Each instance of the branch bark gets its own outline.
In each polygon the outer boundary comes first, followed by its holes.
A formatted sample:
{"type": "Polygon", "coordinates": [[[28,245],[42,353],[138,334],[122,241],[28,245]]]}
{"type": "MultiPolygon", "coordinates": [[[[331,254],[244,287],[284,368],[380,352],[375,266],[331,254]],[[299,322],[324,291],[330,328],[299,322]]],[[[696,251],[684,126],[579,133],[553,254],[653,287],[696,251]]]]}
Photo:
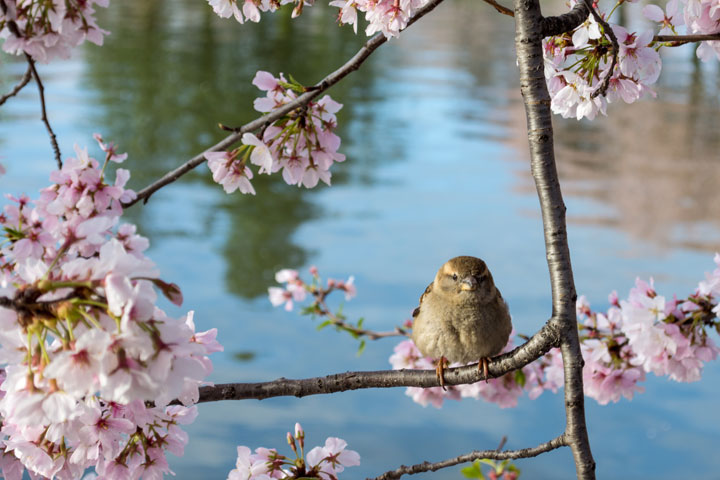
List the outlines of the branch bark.
{"type": "Polygon", "coordinates": [[[499,449],[495,450],[475,451],[442,461],[434,463],[426,462],[410,466],[402,466],[394,470],[389,471],[373,479],[366,480],[393,480],[401,478],[404,475],[410,475],[437,470],[480,459],[492,459],[499,460],[525,458],[534,457],[566,445],[565,440],[563,435],[535,447],[517,450],[501,451],[499,449]]]}
{"type": "Polygon", "coordinates": [[[541,23],[542,36],[545,37],[562,34],[570,31],[574,29],[585,21],[590,13],[584,2],[578,2],[570,11],[562,15],[542,18],[541,23]]]}
{"type": "Polygon", "coordinates": [[[580,350],[575,309],[576,294],[568,244],[565,215],[566,209],[562,196],[554,158],[553,135],[550,106],[551,102],[544,76],[542,41],[544,35],[543,22],[539,0],[515,0],[516,36],[516,49],[520,74],[520,84],[526,111],[532,175],[535,181],[541,207],[546,247],[546,253],[552,288],[552,321],[556,321],[562,332],[562,352],[565,374],[566,441],[573,451],[578,479],[595,479],[595,465],[590,448],[585,421],[582,369],[583,362],[580,350]]]}
{"type": "Polygon", "coordinates": [[[658,42],[672,42],[672,46],[679,46],[687,43],[707,41],[720,41],[720,33],[713,34],[703,34],[681,35],[656,35],[653,37],[653,41],[658,42]]]}
{"type": "MultiPolygon", "coordinates": [[[[388,40],[383,34],[379,33],[366,42],[356,54],[342,66],[328,75],[306,92],[298,96],[296,100],[285,105],[279,109],[258,118],[244,125],[215,145],[202,152],[156,181],[139,191],[135,199],[123,204],[124,209],[142,200],[145,204],[152,194],[161,188],[173,182],[199,165],[205,162],[204,154],[209,152],[226,150],[239,141],[244,133],[254,131],[280,118],[290,112],[305,105],[354,71],[380,46],[388,40]]],[[[413,18],[409,20],[407,28],[439,5],[444,0],[433,0],[419,10],[413,18]]]]}
{"type": "MultiPolygon", "coordinates": [[[[435,370],[404,370],[350,372],[306,379],[278,379],[270,382],[222,384],[200,388],[199,403],[225,400],[260,399],[282,396],[291,396],[300,397],[319,394],[328,394],[345,391],[368,388],[419,387],[439,387],[435,370]]],[[[489,376],[494,378],[523,367],[546,353],[552,348],[560,344],[560,332],[555,329],[555,322],[550,322],[525,343],[512,351],[492,359],[489,365],[489,376]]],[[[445,385],[471,384],[484,379],[483,374],[478,371],[477,364],[444,370],[445,385]]]]}

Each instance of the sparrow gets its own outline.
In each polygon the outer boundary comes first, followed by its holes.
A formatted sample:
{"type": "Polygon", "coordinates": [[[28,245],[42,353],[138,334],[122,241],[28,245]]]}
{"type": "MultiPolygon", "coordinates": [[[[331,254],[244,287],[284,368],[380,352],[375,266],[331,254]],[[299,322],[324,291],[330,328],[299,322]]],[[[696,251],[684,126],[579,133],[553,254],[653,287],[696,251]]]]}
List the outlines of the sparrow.
{"type": "Polygon", "coordinates": [[[492,275],[483,260],[470,256],[458,256],[447,261],[438,271],[433,281],[420,297],[419,305],[413,312],[414,321],[412,332],[412,339],[422,354],[437,359],[436,372],[440,386],[444,388],[443,372],[449,362],[467,363],[478,360],[478,371],[483,371],[487,383],[488,377],[488,359],[500,353],[507,343],[512,327],[508,308],[499,291],[494,284],[492,275]]]}

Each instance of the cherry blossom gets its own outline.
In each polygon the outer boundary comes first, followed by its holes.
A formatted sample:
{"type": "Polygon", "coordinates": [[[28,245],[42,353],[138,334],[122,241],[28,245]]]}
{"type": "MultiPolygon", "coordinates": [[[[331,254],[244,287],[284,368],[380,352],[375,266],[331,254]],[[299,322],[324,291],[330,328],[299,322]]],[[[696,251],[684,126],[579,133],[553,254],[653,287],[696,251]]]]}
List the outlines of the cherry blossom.
{"type": "Polygon", "coordinates": [[[72,49],[87,40],[98,45],[102,45],[104,36],[109,33],[96,25],[94,5],[105,7],[109,4],[107,0],[75,0],[43,2],[34,2],[26,0],[6,0],[7,14],[0,13],[0,38],[5,39],[2,47],[4,51],[16,55],[26,53],[32,56],[34,60],[45,63],[55,58],[68,58],[72,49]],[[14,22],[22,36],[16,35],[10,25],[10,21],[14,22]]]}
{"type": "Polygon", "coordinates": [[[253,454],[247,446],[237,446],[237,453],[236,468],[230,471],[228,476],[228,480],[260,480],[306,478],[317,478],[325,480],[336,480],[346,467],[356,466],[360,464],[360,457],[357,452],[347,449],[347,442],[337,437],[330,437],[326,439],[324,446],[314,447],[305,454],[305,433],[300,424],[296,422],[293,436],[289,431],[286,435],[287,442],[295,455],[295,459],[279,454],[277,449],[257,448],[253,454]]]}
{"type": "MultiPolygon", "coordinates": [[[[143,253],[149,243],[126,223],[114,230],[122,211],[121,199],[134,198],[134,192],[124,188],[130,173],[117,168],[115,183],[109,183],[98,162],[89,156],[86,149],[75,146],[76,157],[67,159],[62,168],[51,174],[52,185],[42,190],[40,198],[12,197],[0,218],[5,238],[0,257],[3,263],[2,295],[21,303],[14,309],[0,308],[0,359],[3,363],[0,408],[3,426],[4,454],[0,463],[4,475],[14,478],[25,469],[33,476],[76,478],[93,465],[99,475],[154,478],[170,472],[165,456],[166,450],[181,455],[188,438],[179,425],[190,423],[197,414],[191,404],[199,400],[198,386],[213,368],[207,355],[222,348],[215,339],[216,331],[195,332],[192,312],[179,319],[171,318],[156,306],[157,288],[177,305],[183,300],[178,287],[159,278],[156,267],[143,253]],[[166,406],[175,398],[185,406],[166,406]]],[[[108,161],[121,162],[126,156],[97,136],[108,161]]]]}
{"type": "Polygon", "coordinates": [[[238,151],[232,152],[206,152],[204,155],[207,160],[208,166],[213,175],[213,180],[222,185],[226,193],[231,193],[238,190],[242,193],[248,193],[255,195],[256,193],[250,181],[253,177],[253,173],[245,164],[244,160],[237,160],[238,155],[238,151]]]}

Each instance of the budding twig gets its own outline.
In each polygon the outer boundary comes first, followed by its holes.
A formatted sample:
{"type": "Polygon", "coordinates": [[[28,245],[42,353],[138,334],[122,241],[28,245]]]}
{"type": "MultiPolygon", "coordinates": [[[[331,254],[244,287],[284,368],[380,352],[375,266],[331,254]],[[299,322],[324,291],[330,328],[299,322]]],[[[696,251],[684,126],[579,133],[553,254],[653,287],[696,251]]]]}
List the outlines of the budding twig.
{"type": "Polygon", "coordinates": [[[10,92],[0,97],[0,106],[4,104],[8,99],[14,96],[26,86],[29,82],[31,78],[32,74],[32,70],[29,65],[26,71],[21,79],[10,92]]]}

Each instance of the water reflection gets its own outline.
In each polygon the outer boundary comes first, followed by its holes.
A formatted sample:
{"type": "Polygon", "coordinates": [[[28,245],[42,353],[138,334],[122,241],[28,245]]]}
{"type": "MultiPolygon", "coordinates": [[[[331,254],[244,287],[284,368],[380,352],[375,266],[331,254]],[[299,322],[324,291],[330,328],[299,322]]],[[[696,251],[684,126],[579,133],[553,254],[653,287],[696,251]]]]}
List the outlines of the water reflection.
{"type": "MultiPolygon", "coordinates": [[[[717,65],[704,65],[697,61],[686,61],[693,51],[687,48],[679,52],[668,52],[664,59],[665,74],[656,88],[658,98],[631,105],[621,104],[608,105],[609,117],[590,122],[554,117],[556,154],[564,192],[570,199],[590,199],[593,207],[588,209],[586,202],[569,211],[569,222],[576,224],[600,225],[622,231],[659,249],[678,247],[714,252],[720,247],[720,218],[713,213],[720,204],[720,192],[716,187],[720,179],[720,138],[717,134],[716,124],[720,108],[717,65]]],[[[516,112],[512,122],[514,132],[512,143],[521,157],[527,158],[524,138],[525,120],[521,112],[516,112]]],[[[533,192],[535,187],[523,171],[518,179],[522,191],[533,192]]]]}
{"type": "MultiPolygon", "coordinates": [[[[328,329],[315,333],[312,321],[270,307],[264,294],[277,267],[317,264],[326,276],[355,275],[360,295],[343,310],[351,318],[365,317],[368,328],[389,329],[406,318],[438,266],[450,256],[472,253],[486,258],[510,305],[517,328],[530,334],[550,315],[549,287],[537,201],[529,175],[525,122],[516,81],[512,21],[477,0],[449,1],[379,51],[330,95],[346,105],[338,118],[348,161],[334,169],[334,186],[306,192],[263,175],[255,178],[257,197],[223,194],[204,166],[130,211],[130,217],[151,240],[151,255],[167,279],[180,283],[200,329],[218,327],[226,352],[214,356],[213,382],[258,381],[280,377],[300,378],[352,370],[386,369],[393,343],[373,341],[360,359],[355,356],[357,342],[328,329]]],[[[256,116],[250,107],[259,91],[249,83],[256,69],[289,73],[310,84],[345,61],[365,39],[337,26],[318,4],[297,20],[269,14],[257,25],[217,19],[203,0],[113,1],[98,23],[113,32],[103,48],[87,47],[84,58],[45,67],[51,115],[66,155],[74,142],[89,144],[96,129],[129,151],[133,187],[138,189],[222,137],[215,123],[239,124],[256,116]]],[[[664,292],[688,293],[711,263],[710,255],[678,248],[674,235],[704,245],[717,231],[717,197],[717,70],[695,67],[680,50],[667,61],[658,100],[618,110],[594,123],[556,120],[558,157],[571,219],[570,236],[578,290],[599,306],[611,289],[627,289],[636,275],[667,274],[657,282],[664,292]],[[648,252],[648,243],[669,245],[667,256],[648,252]]],[[[348,473],[353,478],[372,476],[399,465],[450,457],[474,448],[488,448],[508,434],[508,448],[521,448],[557,435],[564,420],[562,396],[548,394],[507,411],[479,402],[452,402],[440,410],[419,408],[398,389],[350,392],[338,395],[202,405],[184,457],[171,462],[179,478],[223,478],[232,467],[236,445],[278,446],[295,421],[301,421],[316,445],[332,434],[341,436],[364,456],[362,467],[348,473]]],[[[710,451],[717,442],[716,402],[720,368],[717,361],[709,366],[701,383],[682,385],[650,377],[645,395],[604,408],[588,401],[588,420],[600,478],[677,478],[689,464],[698,478],[715,478],[720,459],[710,451]]],[[[51,157],[45,134],[37,119],[36,93],[29,89],[0,110],[0,135],[10,172],[28,177],[29,193],[46,184],[51,157]]],[[[563,451],[521,463],[526,478],[574,478],[571,453],[563,451]]],[[[434,479],[460,479],[457,469],[428,476],[434,479]]],[[[22,64],[2,64],[3,73],[23,74],[22,64]]]]}
{"type": "MultiPolygon", "coordinates": [[[[332,28],[332,18],[325,9],[309,9],[306,22],[293,22],[287,14],[268,15],[261,23],[240,27],[233,21],[220,20],[204,2],[187,0],[183,2],[123,2],[101,13],[100,23],[112,32],[102,49],[87,49],[87,81],[95,93],[96,115],[87,123],[105,126],[104,136],[114,140],[131,154],[127,165],[134,173],[133,186],[140,188],[224,136],[217,123],[238,125],[257,117],[251,102],[262,93],[249,82],[258,68],[274,72],[286,71],[302,82],[310,85],[344,62],[364,40],[345,29],[332,28]]],[[[264,293],[275,270],[282,266],[296,267],[305,263],[306,251],[292,241],[294,229],[318,213],[318,207],[311,208],[308,198],[312,192],[285,186],[277,176],[270,179],[256,177],[254,184],[261,201],[249,201],[238,194],[222,199],[217,206],[227,213],[230,224],[222,250],[227,260],[227,289],[242,297],[251,298],[264,293]]],[[[355,76],[352,96],[365,97],[367,78],[373,75],[373,66],[368,66],[355,76]]],[[[143,210],[136,208],[129,212],[130,218],[141,225],[142,230],[152,232],[155,225],[148,225],[143,210]]],[[[181,182],[213,183],[202,165],[199,173],[188,174],[181,182]]],[[[350,86],[341,85],[330,93],[339,101],[344,103],[350,86]]],[[[343,172],[336,169],[332,183],[344,182],[343,172]]],[[[347,113],[341,111],[339,134],[344,137],[343,120],[347,113]]]]}

